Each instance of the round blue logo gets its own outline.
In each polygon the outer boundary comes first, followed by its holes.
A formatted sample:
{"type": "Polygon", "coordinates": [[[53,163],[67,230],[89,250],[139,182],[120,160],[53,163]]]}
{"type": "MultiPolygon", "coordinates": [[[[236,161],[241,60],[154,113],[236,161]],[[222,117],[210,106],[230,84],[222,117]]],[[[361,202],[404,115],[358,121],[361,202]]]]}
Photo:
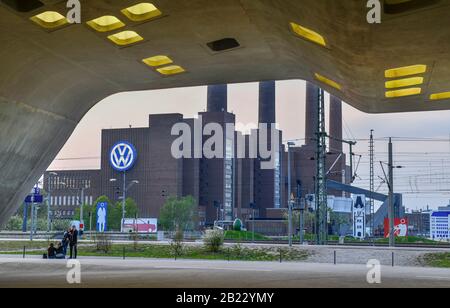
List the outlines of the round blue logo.
{"type": "Polygon", "coordinates": [[[137,152],[134,146],[127,142],[120,142],[112,147],[110,154],[110,163],[113,169],[120,172],[124,172],[130,170],[134,165],[137,159],[137,152]]]}

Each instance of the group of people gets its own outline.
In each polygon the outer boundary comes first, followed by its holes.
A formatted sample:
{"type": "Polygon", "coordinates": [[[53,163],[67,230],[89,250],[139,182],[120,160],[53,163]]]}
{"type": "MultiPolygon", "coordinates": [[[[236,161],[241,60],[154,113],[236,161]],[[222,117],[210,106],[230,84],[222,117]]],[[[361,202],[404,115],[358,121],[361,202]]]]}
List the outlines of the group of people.
{"type": "Polygon", "coordinates": [[[77,259],[77,250],[78,236],[79,232],[74,225],[73,227],[67,230],[64,234],[62,241],[56,244],[56,247],[53,242],[49,246],[47,252],[44,256],[44,258],[53,259],[65,259],[67,254],[67,248],[70,247],[70,259],[77,259]]]}

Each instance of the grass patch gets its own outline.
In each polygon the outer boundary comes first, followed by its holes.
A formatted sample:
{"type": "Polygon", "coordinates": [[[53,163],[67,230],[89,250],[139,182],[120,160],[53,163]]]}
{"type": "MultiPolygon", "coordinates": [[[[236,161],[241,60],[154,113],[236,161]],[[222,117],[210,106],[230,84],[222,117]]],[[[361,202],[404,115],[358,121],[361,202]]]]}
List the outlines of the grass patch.
{"type": "MultiPolygon", "coordinates": [[[[239,245],[235,245],[231,247],[225,247],[221,249],[216,254],[207,250],[202,246],[184,246],[180,255],[176,258],[183,259],[223,260],[248,261],[278,261],[280,258],[280,250],[277,248],[250,248],[239,245]]],[[[111,250],[107,253],[96,251],[95,247],[83,247],[79,249],[80,256],[95,256],[118,257],[122,257],[125,248],[126,257],[153,258],[175,258],[173,249],[168,245],[140,245],[135,250],[132,245],[113,245],[111,250]]],[[[283,261],[300,261],[304,260],[309,256],[308,252],[295,249],[281,249],[281,253],[283,261]]]]}
{"type": "Polygon", "coordinates": [[[271,239],[258,233],[254,233],[247,231],[225,231],[225,240],[249,241],[253,240],[253,238],[257,241],[266,241],[271,239]]]}
{"type": "MultiPolygon", "coordinates": [[[[425,238],[412,236],[407,236],[409,237],[400,237],[396,238],[396,243],[413,244],[433,244],[437,245],[441,244],[442,245],[448,245],[448,243],[444,243],[431,240],[425,238]]],[[[379,243],[389,243],[389,239],[387,238],[383,238],[385,239],[380,239],[375,242],[379,243]]]]}
{"type": "MultiPolygon", "coordinates": [[[[282,261],[302,261],[307,259],[310,254],[306,251],[295,249],[268,247],[260,247],[254,248],[246,247],[239,244],[233,246],[221,248],[218,253],[213,253],[206,250],[204,246],[198,245],[185,245],[177,259],[207,260],[220,260],[243,261],[279,261],[281,252],[282,261]]],[[[108,252],[100,251],[93,245],[78,245],[78,255],[88,257],[123,257],[124,249],[126,258],[138,258],[171,259],[175,258],[174,249],[169,245],[139,244],[136,247],[132,244],[113,244],[108,252]]],[[[45,242],[33,242],[33,249],[40,249],[40,251],[30,251],[26,253],[29,255],[40,255],[44,253],[47,246],[45,242]]],[[[13,252],[11,245],[2,252],[9,251],[8,254],[21,254],[21,251],[13,252]]]]}
{"type": "Polygon", "coordinates": [[[41,240],[43,241],[22,241],[18,242],[12,241],[0,241],[0,253],[10,251],[18,251],[22,252],[22,251],[25,246],[26,250],[41,249],[46,250],[50,242],[46,240],[41,240]]]}
{"type": "Polygon", "coordinates": [[[450,253],[430,253],[432,254],[427,254],[420,259],[420,261],[423,265],[431,267],[446,268],[450,268],[450,253]]]}

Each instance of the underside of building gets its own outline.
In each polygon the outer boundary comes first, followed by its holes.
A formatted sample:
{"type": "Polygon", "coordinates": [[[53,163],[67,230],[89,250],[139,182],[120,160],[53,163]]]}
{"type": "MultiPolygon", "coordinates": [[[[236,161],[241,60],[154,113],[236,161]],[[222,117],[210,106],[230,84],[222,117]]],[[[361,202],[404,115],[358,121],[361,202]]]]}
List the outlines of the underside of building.
{"type": "Polygon", "coordinates": [[[300,79],[312,82],[359,110],[373,113],[421,111],[450,109],[450,0],[410,1],[384,0],[380,24],[369,24],[367,0],[201,0],[185,1],[157,0],[138,6],[139,1],[81,0],[81,24],[69,24],[66,19],[66,1],[42,0],[1,0],[0,5],[0,155],[0,225],[15,211],[31,188],[50,164],[84,115],[99,101],[118,92],[256,81],[300,79]]]}

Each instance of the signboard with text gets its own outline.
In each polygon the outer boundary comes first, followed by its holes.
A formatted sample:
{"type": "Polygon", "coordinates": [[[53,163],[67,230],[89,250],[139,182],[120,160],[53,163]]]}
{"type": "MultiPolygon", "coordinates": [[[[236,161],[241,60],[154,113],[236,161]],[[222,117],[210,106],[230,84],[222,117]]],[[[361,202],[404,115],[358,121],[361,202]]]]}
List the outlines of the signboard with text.
{"type": "Polygon", "coordinates": [[[353,237],[360,239],[364,239],[365,237],[366,223],[366,199],[365,195],[354,195],[353,198],[353,205],[352,209],[353,217],[353,237]]]}

